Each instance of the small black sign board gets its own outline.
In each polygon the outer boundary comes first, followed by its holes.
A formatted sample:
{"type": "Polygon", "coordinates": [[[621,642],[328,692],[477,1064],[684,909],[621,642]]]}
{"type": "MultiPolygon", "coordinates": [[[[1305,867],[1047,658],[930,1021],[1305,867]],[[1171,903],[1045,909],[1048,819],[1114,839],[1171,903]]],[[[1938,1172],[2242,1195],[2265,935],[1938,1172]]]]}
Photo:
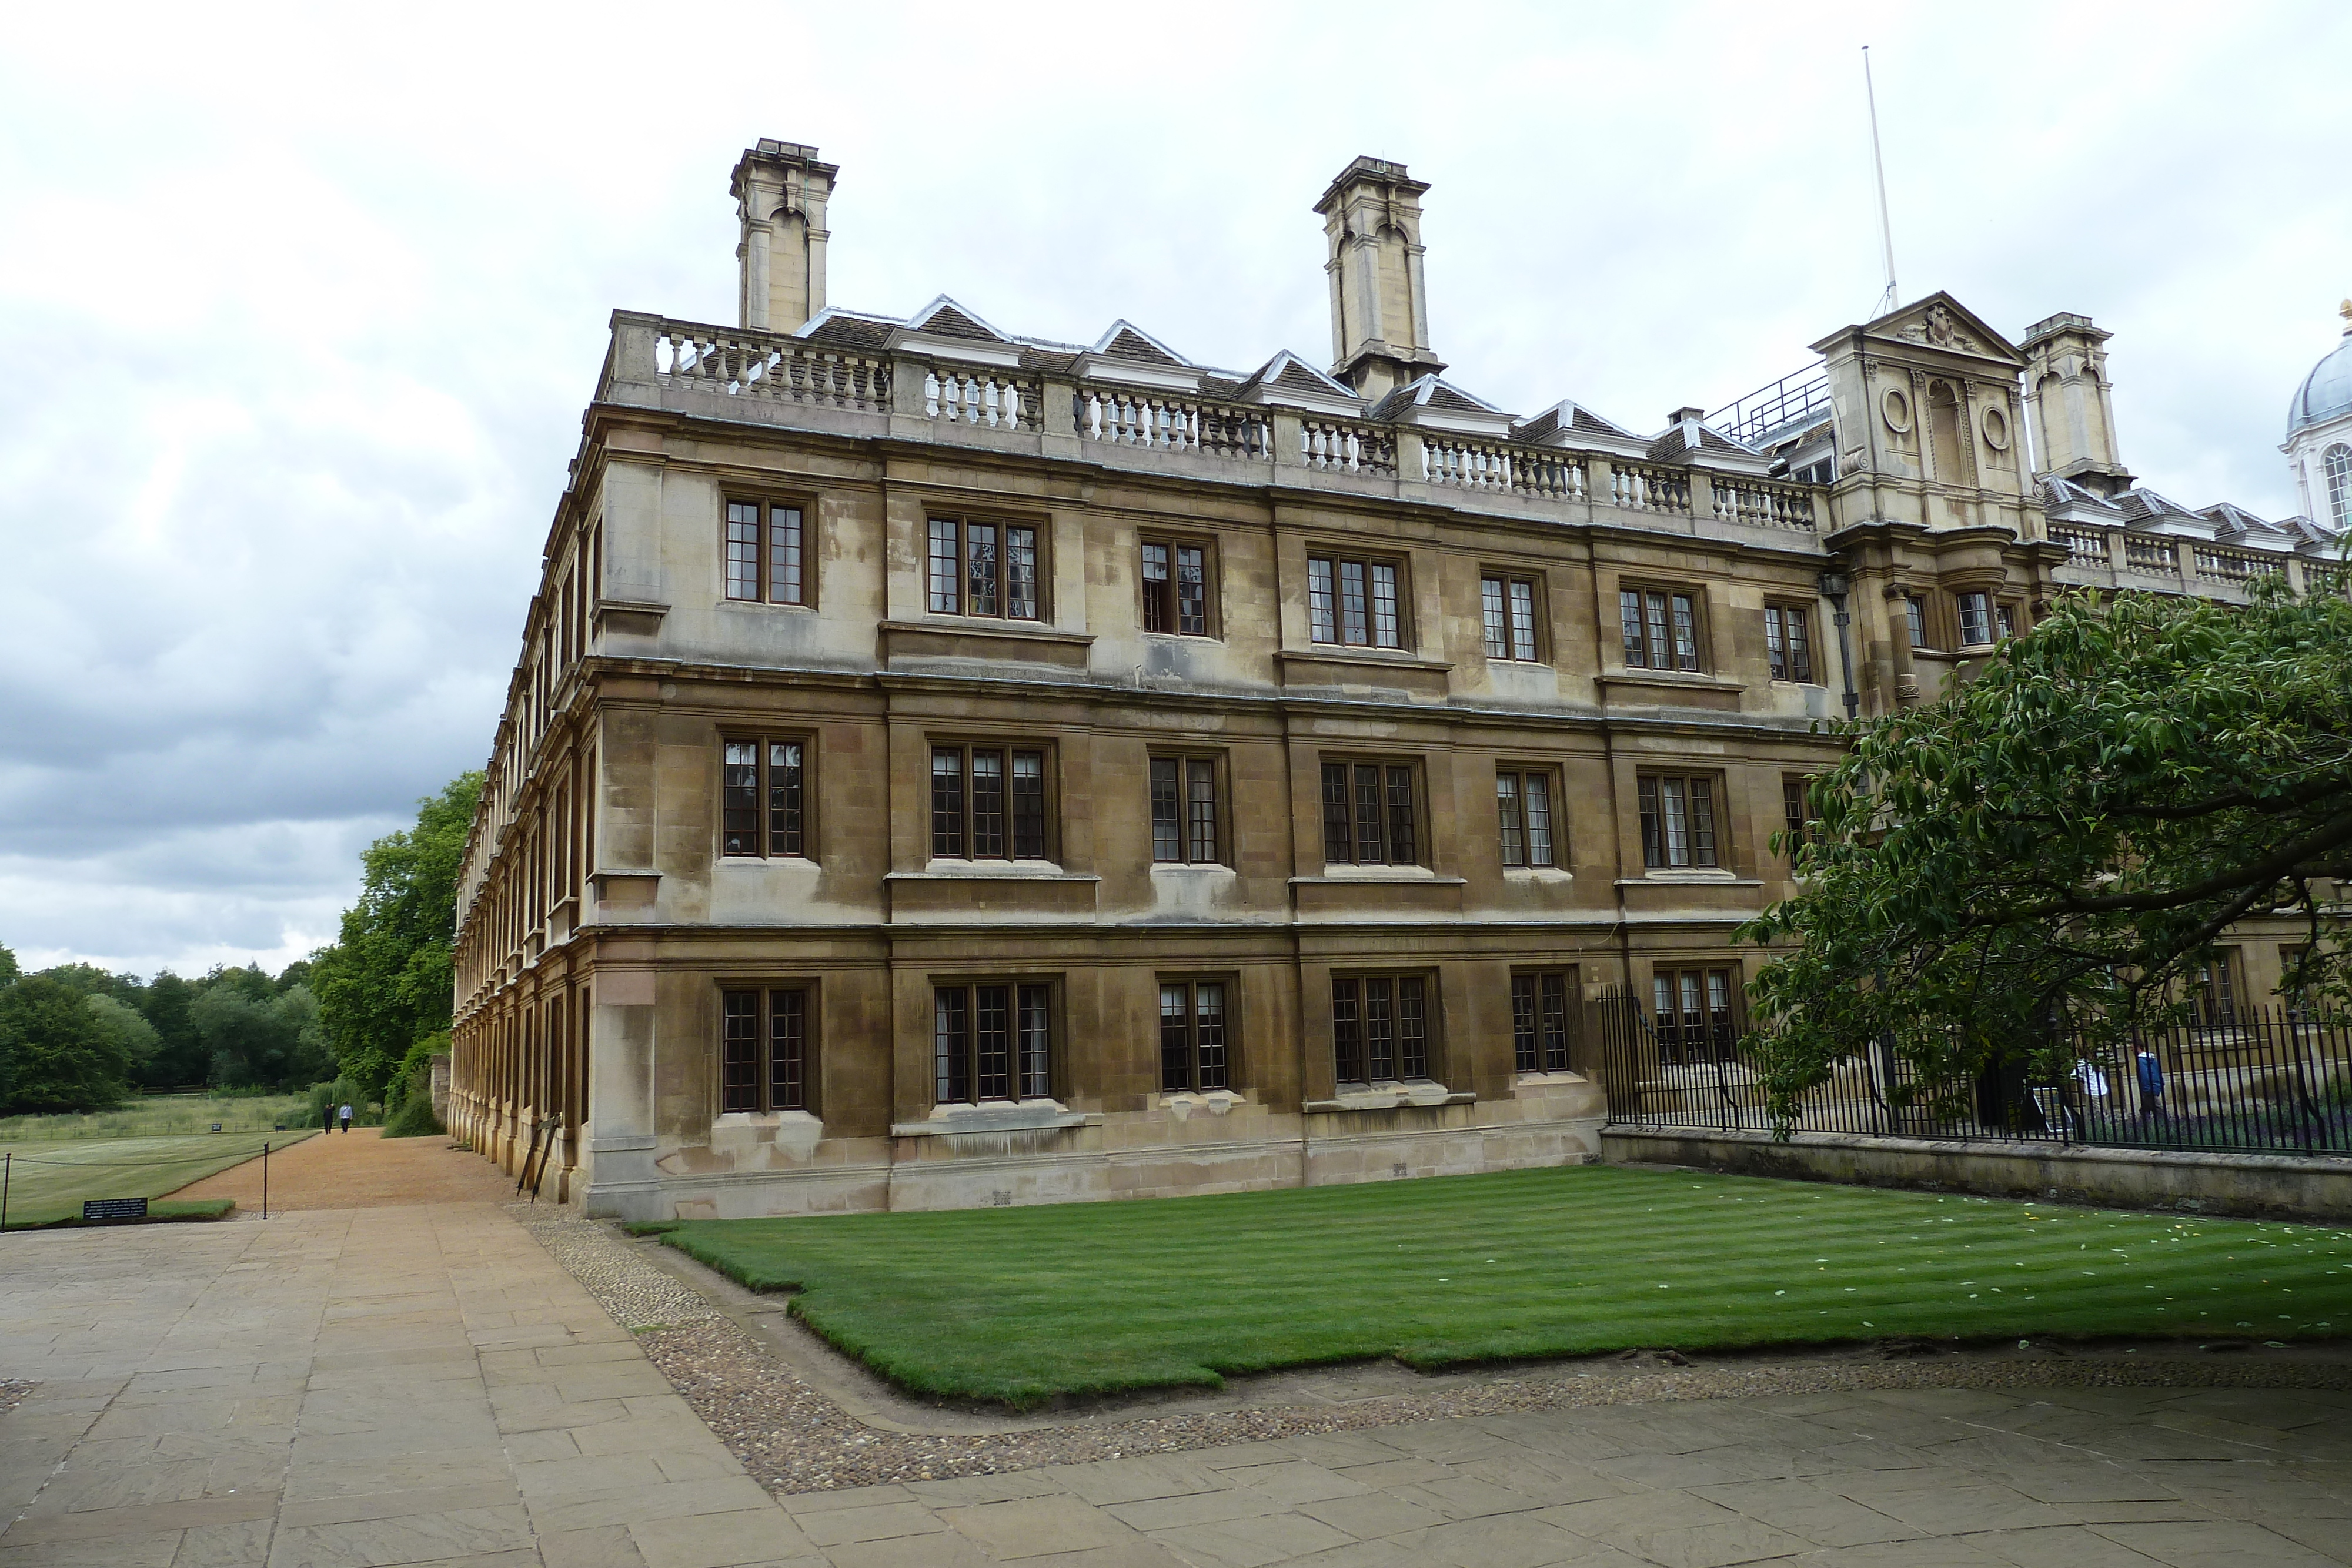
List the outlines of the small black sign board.
{"type": "Polygon", "coordinates": [[[148,1216],[148,1198],[133,1197],[84,1200],[82,1217],[86,1220],[144,1219],[148,1216]]]}

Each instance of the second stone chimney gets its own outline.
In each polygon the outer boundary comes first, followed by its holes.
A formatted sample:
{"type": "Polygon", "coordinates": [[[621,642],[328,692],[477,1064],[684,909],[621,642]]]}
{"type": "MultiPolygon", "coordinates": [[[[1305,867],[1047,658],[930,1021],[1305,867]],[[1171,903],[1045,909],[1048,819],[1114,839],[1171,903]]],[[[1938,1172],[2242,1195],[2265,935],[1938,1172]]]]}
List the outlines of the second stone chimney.
{"type": "Polygon", "coordinates": [[[1333,375],[1364,397],[1377,399],[1399,385],[1445,368],[1430,350],[1420,225],[1420,197],[1431,187],[1410,178],[1404,165],[1360,155],[1334,180],[1313,209],[1326,220],[1334,348],[1333,375]]]}
{"type": "Polygon", "coordinates": [[[2133,478],[2119,458],[2105,343],[2113,336],[2082,315],[2060,312],[2029,328],[2021,345],[2026,358],[2024,407],[2033,440],[2036,477],[2053,476],[2078,483],[2110,497],[2132,487],[2133,478]]]}
{"type": "Polygon", "coordinates": [[[819,161],[817,148],[764,138],[744,153],[732,172],[730,190],[738,204],[740,235],[738,250],[740,324],[744,328],[791,333],[825,308],[826,204],[839,169],[819,161]]]}

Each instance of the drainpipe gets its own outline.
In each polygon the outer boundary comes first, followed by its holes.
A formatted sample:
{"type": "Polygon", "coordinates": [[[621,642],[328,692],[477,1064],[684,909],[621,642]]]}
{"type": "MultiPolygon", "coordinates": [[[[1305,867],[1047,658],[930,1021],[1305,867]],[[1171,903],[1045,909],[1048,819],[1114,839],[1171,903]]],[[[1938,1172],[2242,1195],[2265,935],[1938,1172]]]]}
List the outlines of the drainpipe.
{"type": "Polygon", "coordinates": [[[1851,586],[1850,580],[1844,572],[1832,568],[1822,570],[1819,578],[1819,591],[1832,604],[1834,623],[1837,631],[1843,685],[1843,704],[1847,719],[1851,723],[1857,717],[1859,699],[1853,670],[1850,642],[1851,618],[1847,609],[1847,598],[1851,586]]]}

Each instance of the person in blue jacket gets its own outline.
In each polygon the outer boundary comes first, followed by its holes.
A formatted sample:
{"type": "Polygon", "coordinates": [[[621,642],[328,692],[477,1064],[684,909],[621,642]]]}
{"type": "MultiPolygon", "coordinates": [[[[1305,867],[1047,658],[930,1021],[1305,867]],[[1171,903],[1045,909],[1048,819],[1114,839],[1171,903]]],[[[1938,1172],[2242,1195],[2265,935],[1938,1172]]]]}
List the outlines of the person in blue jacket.
{"type": "Polygon", "coordinates": [[[2151,1048],[2143,1043],[2137,1053],[2136,1071],[2140,1101],[2140,1113],[2144,1119],[2153,1119],[2163,1114],[2164,1075],[2159,1059],[2151,1048]]]}

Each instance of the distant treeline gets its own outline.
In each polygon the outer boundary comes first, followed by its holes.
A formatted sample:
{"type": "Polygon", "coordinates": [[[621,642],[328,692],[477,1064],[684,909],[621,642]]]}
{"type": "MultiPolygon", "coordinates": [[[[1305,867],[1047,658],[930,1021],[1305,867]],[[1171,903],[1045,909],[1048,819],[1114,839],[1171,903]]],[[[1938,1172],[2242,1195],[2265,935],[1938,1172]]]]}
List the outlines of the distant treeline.
{"type": "Polygon", "coordinates": [[[484,775],[466,773],[419,804],[416,827],[376,840],[364,853],[362,896],[342,916],[338,940],[273,977],[257,967],[217,967],[193,980],[164,970],[150,981],[76,963],[23,976],[13,952],[0,946],[0,1115],[91,1111],[111,1107],[140,1089],[301,1090],[334,1080],[337,1094],[394,1104],[423,1080],[430,1056],[446,1047],[451,1014],[457,878],[484,775]]]}

